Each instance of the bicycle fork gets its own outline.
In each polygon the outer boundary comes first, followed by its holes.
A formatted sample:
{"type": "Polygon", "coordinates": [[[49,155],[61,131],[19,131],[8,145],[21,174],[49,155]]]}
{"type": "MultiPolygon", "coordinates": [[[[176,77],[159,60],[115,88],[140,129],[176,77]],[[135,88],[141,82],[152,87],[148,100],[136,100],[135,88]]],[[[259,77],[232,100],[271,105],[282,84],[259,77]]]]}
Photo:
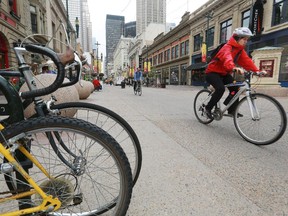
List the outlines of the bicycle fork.
{"type": "Polygon", "coordinates": [[[257,108],[255,101],[256,97],[254,99],[251,95],[251,92],[246,92],[246,96],[247,100],[251,115],[253,121],[257,121],[260,120],[260,114],[257,108]]]}

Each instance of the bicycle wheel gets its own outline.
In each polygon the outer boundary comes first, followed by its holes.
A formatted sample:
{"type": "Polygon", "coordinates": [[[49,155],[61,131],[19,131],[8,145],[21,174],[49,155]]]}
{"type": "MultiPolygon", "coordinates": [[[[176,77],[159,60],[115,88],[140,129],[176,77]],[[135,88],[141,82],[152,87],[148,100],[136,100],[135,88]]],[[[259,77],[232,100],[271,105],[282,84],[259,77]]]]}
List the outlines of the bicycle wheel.
{"type": "MultiPolygon", "coordinates": [[[[96,215],[106,211],[113,207],[113,215],[125,215],[130,202],[132,190],[132,175],[128,160],[119,144],[106,132],[92,124],[82,120],[57,116],[50,117],[42,117],[30,119],[7,127],[2,132],[1,142],[7,146],[12,143],[22,143],[28,150],[40,163],[48,172],[51,177],[49,178],[34,165],[29,167],[29,174],[34,181],[41,187],[44,192],[58,198],[62,203],[61,208],[54,212],[47,213],[47,215],[96,215]],[[51,144],[54,140],[57,150],[53,149],[51,144]],[[59,156],[61,154],[63,158],[62,161],[59,156]],[[63,141],[65,145],[61,145],[63,141]]],[[[8,172],[4,174],[6,180],[0,174],[0,197],[19,193],[17,185],[26,185],[26,190],[32,190],[30,186],[16,177],[18,172],[8,172]],[[8,189],[7,184],[11,192],[7,194],[8,189]]],[[[1,212],[16,210],[19,208],[17,200],[7,199],[5,203],[1,202],[0,207],[1,212]]],[[[23,204],[32,206],[41,204],[41,197],[36,194],[34,194],[24,200],[22,198],[20,205],[23,204]]],[[[23,167],[28,166],[25,162],[20,162],[23,167]]]]}
{"type": "Polygon", "coordinates": [[[205,113],[205,107],[209,101],[211,97],[212,92],[211,91],[206,89],[201,89],[196,95],[194,101],[194,111],[195,115],[199,122],[203,123],[204,124],[208,124],[212,122],[214,120],[209,118],[208,118],[205,113]]]}
{"type": "Polygon", "coordinates": [[[267,145],[275,142],[281,138],[286,129],[287,121],[286,113],[280,103],[275,99],[265,94],[255,93],[250,96],[251,101],[254,108],[250,108],[247,97],[242,98],[237,107],[234,118],[234,123],[237,130],[240,135],[247,141],[254,144],[259,145],[267,145]],[[256,115],[256,109],[259,114],[259,118],[252,118],[251,111],[256,115]],[[244,117],[237,117],[238,113],[242,114],[244,117]]]}
{"type": "Polygon", "coordinates": [[[140,143],[136,134],[130,125],[120,116],[114,112],[108,109],[98,105],[80,102],[71,102],[69,103],[65,103],[54,105],[50,108],[55,110],[59,110],[61,115],[81,119],[89,122],[101,128],[112,136],[121,146],[125,153],[128,158],[132,170],[133,182],[134,186],[140,174],[142,163],[142,152],[141,148],[140,143]]]}
{"type": "Polygon", "coordinates": [[[139,86],[138,89],[138,95],[141,96],[142,94],[142,86],[139,86]]]}

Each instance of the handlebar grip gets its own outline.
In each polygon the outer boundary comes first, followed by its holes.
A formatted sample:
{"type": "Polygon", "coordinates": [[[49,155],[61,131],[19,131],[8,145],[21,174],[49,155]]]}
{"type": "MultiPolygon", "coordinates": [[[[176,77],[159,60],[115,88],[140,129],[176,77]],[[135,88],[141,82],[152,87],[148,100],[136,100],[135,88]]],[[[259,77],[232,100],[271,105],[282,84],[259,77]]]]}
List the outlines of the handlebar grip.
{"type": "Polygon", "coordinates": [[[40,89],[33,90],[25,92],[21,92],[20,95],[23,99],[32,98],[34,97],[46,95],[51,93],[55,91],[60,87],[64,80],[65,76],[65,68],[63,64],[62,64],[58,55],[52,49],[45,47],[37,45],[31,44],[29,44],[25,46],[25,50],[35,53],[43,54],[44,55],[50,57],[55,64],[58,70],[56,79],[55,80],[52,84],[44,88],[40,89]]]}

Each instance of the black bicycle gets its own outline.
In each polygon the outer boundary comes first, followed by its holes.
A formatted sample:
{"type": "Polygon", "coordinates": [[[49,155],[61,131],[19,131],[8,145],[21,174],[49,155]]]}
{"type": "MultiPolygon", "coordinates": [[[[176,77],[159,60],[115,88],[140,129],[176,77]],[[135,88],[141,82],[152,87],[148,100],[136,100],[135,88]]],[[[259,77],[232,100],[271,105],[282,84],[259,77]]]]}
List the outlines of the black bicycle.
{"type": "Polygon", "coordinates": [[[141,81],[133,81],[137,83],[134,85],[136,85],[134,90],[134,94],[137,95],[137,93],[140,97],[142,94],[142,86],[141,81]]]}

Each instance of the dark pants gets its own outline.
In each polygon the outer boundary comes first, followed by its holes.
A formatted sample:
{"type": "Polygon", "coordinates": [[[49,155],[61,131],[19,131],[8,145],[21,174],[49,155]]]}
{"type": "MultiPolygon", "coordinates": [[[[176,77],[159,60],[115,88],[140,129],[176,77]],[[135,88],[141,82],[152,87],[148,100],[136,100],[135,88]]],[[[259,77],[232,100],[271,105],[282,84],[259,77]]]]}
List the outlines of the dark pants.
{"type": "MultiPolygon", "coordinates": [[[[206,74],[206,81],[214,87],[215,91],[212,96],[206,107],[206,109],[207,109],[211,110],[217,103],[222,97],[225,91],[225,87],[224,85],[228,84],[233,83],[234,79],[233,78],[230,74],[228,74],[225,76],[223,76],[217,73],[210,73],[206,74]]],[[[228,110],[229,113],[234,111],[237,105],[239,100],[238,100],[233,104],[232,105],[228,110]]],[[[228,88],[230,93],[234,91],[236,95],[237,90],[238,92],[238,87],[236,86],[232,87],[230,87],[228,88]]]]}

